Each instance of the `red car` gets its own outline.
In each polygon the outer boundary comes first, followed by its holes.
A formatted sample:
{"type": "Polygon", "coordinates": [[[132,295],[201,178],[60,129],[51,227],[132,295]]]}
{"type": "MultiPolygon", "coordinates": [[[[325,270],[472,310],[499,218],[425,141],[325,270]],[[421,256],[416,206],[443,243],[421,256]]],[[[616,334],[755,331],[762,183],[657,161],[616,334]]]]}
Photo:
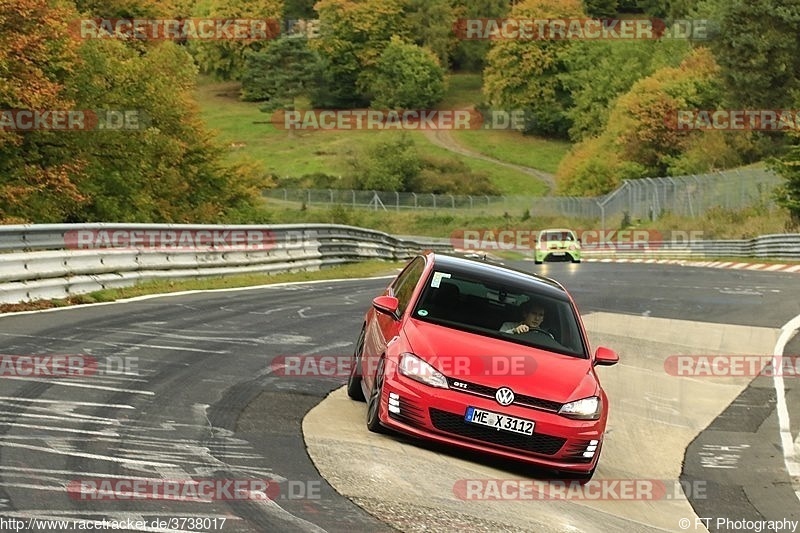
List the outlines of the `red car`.
{"type": "Polygon", "coordinates": [[[368,311],[354,353],[354,362],[347,386],[349,397],[367,402],[367,427],[374,432],[387,428],[417,437],[556,470],[581,480],[590,480],[598,464],[608,413],[608,400],[593,367],[618,363],[618,355],[603,346],[591,354],[585,330],[573,300],[562,284],[547,278],[475,260],[431,253],[413,258],[368,311]]]}

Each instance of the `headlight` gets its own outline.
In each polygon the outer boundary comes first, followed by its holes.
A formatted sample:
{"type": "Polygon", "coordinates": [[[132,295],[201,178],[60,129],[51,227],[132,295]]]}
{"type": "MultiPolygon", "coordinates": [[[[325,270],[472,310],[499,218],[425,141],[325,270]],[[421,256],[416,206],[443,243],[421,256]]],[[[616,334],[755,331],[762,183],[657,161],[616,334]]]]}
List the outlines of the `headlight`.
{"type": "Polygon", "coordinates": [[[400,361],[399,372],[403,375],[430,386],[441,388],[449,389],[445,376],[428,363],[411,353],[402,353],[400,361]]]}
{"type": "Polygon", "coordinates": [[[581,420],[596,420],[600,418],[601,410],[601,403],[599,397],[594,396],[565,404],[562,407],[559,411],[560,414],[566,417],[581,420]]]}

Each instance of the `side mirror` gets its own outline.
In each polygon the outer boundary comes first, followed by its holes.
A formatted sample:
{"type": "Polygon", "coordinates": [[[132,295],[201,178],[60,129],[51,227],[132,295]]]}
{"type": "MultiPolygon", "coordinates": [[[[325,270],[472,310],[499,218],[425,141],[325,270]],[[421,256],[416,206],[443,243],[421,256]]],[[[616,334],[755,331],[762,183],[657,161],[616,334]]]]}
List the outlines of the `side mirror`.
{"type": "Polygon", "coordinates": [[[610,349],[605,347],[598,347],[595,353],[595,365],[606,366],[611,366],[617,364],[619,360],[619,357],[617,353],[610,349]]]}
{"type": "Polygon", "coordinates": [[[396,297],[390,296],[380,296],[373,299],[373,307],[380,312],[388,314],[397,319],[397,311],[399,307],[399,301],[396,297]]]}

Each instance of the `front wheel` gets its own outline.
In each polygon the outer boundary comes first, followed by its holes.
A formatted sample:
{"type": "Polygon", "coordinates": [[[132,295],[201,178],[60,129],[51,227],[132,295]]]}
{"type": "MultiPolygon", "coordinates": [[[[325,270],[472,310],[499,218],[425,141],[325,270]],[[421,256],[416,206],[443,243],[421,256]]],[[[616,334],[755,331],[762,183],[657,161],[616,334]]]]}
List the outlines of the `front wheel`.
{"type": "Polygon", "coordinates": [[[381,425],[379,417],[380,404],[385,376],[385,358],[381,358],[378,363],[373,388],[367,401],[367,427],[370,431],[378,433],[386,433],[385,428],[381,425]]]}
{"type": "Polygon", "coordinates": [[[357,401],[365,401],[365,397],[361,386],[362,384],[361,367],[362,361],[361,361],[365,337],[365,328],[362,329],[355,346],[352,362],[352,366],[347,383],[347,393],[350,398],[357,401]]]}

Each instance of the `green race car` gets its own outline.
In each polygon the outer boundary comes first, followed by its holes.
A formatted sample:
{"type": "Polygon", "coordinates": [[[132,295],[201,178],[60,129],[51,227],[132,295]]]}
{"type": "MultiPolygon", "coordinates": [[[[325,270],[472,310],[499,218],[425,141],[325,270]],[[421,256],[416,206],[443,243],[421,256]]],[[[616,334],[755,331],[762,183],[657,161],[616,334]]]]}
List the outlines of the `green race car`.
{"type": "Polygon", "coordinates": [[[536,264],[541,264],[546,261],[565,261],[569,260],[574,263],[581,263],[581,243],[574,231],[567,229],[547,229],[539,232],[536,241],[534,252],[534,260],[536,264]]]}

